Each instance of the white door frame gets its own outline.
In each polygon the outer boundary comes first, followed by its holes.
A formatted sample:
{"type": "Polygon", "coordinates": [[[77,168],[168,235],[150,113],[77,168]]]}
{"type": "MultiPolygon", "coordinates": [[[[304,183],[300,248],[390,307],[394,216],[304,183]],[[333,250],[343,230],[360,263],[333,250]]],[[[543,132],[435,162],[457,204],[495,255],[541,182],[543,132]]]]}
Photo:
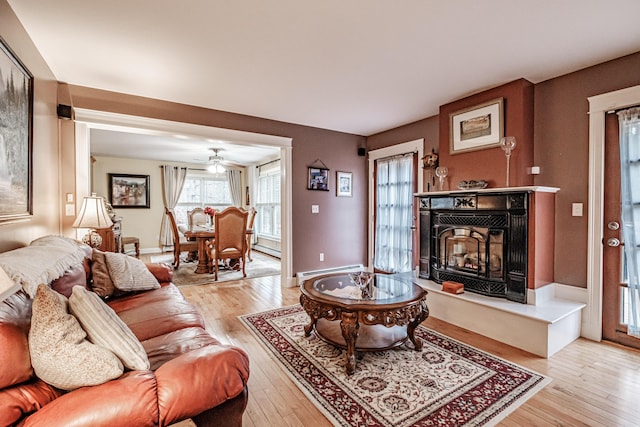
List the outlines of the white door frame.
{"type": "Polygon", "coordinates": [[[292,138],[277,136],[178,122],[78,108],[74,108],[76,128],[76,186],[78,193],[78,199],[81,192],[88,194],[90,183],[90,174],[89,137],[90,129],[125,128],[172,135],[179,134],[205,139],[218,139],[234,141],[234,144],[261,145],[276,147],[280,148],[281,164],[281,280],[281,286],[289,286],[288,278],[293,276],[291,249],[292,245],[292,185],[291,181],[292,159],[292,138]]]}
{"type": "Polygon", "coordinates": [[[374,198],[375,193],[375,189],[374,185],[375,181],[374,173],[375,167],[375,161],[379,159],[411,152],[418,154],[418,170],[416,171],[418,192],[422,192],[423,188],[422,165],[420,161],[423,157],[424,145],[424,140],[423,138],[371,151],[368,154],[368,167],[369,183],[368,202],[369,206],[368,213],[368,254],[367,258],[369,271],[373,270],[374,243],[375,226],[374,222],[375,214],[374,198]]]}
{"type": "Polygon", "coordinates": [[[603,285],[602,272],[603,252],[602,241],[603,237],[604,175],[605,127],[605,115],[610,111],[640,104],[640,85],[595,96],[589,97],[589,186],[588,231],[587,288],[588,302],[583,312],[582,331],[581,336],[601,342],[602,336],[602,291],[603,285]]]}

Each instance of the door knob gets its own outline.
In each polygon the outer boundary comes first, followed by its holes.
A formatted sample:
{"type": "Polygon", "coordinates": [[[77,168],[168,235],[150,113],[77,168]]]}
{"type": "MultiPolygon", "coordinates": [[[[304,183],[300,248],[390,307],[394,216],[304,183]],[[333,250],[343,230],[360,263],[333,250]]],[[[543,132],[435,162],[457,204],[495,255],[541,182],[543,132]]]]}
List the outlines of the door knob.
{"type": "Polygon", "coordinates": [[[616,221],[612,221],[608,223],[607,226],[609,230],[613,230],[614,231],[619,229],[620,228],[620,224],[616,221]]]}
{"type": "Polygon", "coordinates": [[[615,238],[608,238],[607,241],[607,245],[611,247],[617,247],[621,245],[621,243],[619,239],[615,238]]]}

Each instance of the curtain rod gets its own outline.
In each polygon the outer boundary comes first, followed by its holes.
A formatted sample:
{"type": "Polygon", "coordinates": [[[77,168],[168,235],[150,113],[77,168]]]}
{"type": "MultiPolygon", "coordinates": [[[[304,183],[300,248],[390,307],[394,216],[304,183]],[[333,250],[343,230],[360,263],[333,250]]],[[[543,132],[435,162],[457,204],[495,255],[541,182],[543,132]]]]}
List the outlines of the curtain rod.
{"type": "MultiPolygon", "coordinates": [[[[193,171],[201,171],[208,172],[208,170],[206,169],[198,168],[194,168],[184,167],[188,170],[193,171]]],[[[170,166],[168,167],[179,168],[183,168],[180,166],[170,166]]],[[[163,168],[165,167],[165,165],[161,165],[158,167],[163,168]]],[[[242,173],[242,170],[239,170],[240,173],[242,173]]]]}
{"type": "Polygon", "coordinates": [[[273,160],[260,165],[257,165],[256,168],[260,168],[267,165],[273,163],[278,162],[282,159],[275,159],[273,160]]]}

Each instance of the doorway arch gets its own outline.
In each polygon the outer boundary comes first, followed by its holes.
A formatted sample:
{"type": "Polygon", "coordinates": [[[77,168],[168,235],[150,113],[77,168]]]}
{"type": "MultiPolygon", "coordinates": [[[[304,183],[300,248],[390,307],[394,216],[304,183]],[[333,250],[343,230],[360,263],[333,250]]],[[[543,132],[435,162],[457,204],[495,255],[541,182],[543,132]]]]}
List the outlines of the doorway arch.
{"type": "Polygon", "coordinates": [[[89,194],[91,181],[90,140],[90,129],[121,128],[126,128],[158,134],[174,135],[178,134],[196,138],[230,140],[238,144],[271,146],[279,148],[281,161],[281,222],[282,226],[281,235],[281,286],[288,286],[288,278],[293,276],[291,249],[292,245],[292,185],[291,181],[292,157],[292,138],[186,123],[79,108],[74,108],[75,118],[75,141],[76,193],[78,197],[89,194]]]}

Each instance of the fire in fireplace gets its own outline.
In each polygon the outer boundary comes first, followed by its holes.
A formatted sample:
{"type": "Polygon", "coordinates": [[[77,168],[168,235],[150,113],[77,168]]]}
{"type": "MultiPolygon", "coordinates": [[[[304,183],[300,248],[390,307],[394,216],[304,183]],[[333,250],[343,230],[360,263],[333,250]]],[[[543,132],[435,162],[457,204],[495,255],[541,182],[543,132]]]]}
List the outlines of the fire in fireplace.
{"type": "Polygon", "coordinates": [[[419,276],[440,283],[451,280],[463,283],[466,291],[497,297],[501,297],[526,304],[527,278],[527,236],[528,192],[509,192],[484,194],[472,193],[449,193],[419,197],[420,219],[420,267],[419,276]]]}

